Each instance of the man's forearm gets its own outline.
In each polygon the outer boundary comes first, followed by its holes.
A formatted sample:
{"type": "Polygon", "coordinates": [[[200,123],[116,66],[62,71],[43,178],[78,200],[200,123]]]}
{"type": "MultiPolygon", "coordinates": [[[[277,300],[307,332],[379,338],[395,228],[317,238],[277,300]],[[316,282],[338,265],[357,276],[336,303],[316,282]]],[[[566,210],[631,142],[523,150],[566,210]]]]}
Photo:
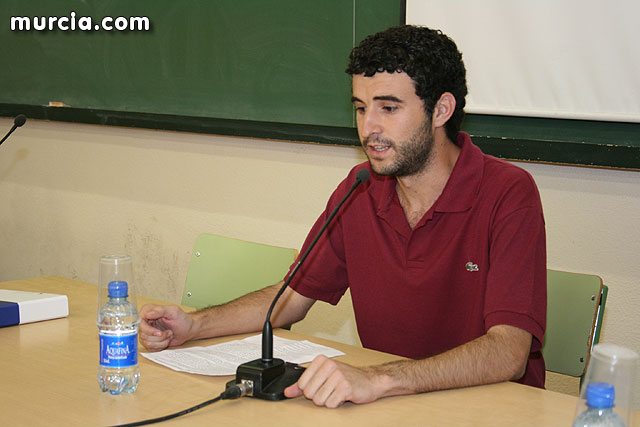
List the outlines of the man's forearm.
{"type": "MultiPolygon", "coordinates": [[[[194,329],[192,339],[198,339],[244,333],[260,331],[264,324],[267,312],[276,294],[284,282],[280,282],[272,286],[250,293],[228,303],[218,306],[210,307],[190,314],[194,321],[194,329]]],[[[289,325],[303,318],[312,303],[311,301],[305,309],[305,301],[300,302],[303,297],[288,288],[278,302],[272,314],[271,322],[275,328],[289,325]]]]}
{"type": "Polygon", "coordinates": [[[486,384],[517,379],[523,376],[530,349],[531,335],[527,332],[511,326],[500,325],[493,328],[486,334],[472,341],[438,355],[420,360],[405,360],[367,368],[374,377],[379,397],[416,393],[486,384]]]}

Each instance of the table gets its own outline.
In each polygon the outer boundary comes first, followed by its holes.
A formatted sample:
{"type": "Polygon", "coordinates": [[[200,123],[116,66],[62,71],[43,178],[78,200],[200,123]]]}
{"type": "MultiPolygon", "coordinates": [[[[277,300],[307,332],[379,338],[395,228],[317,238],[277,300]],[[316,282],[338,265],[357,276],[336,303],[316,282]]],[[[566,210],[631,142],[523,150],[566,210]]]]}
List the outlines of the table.
{"type": "MultiPolygon", "coordinates": [[[[43,277],[0,283],[0,288],[66,294],[69,299],[69,316],[65,318],[4,328],[0,328],[0,425],[25,426],[48,425],[85,426],[112,425],[154,418],[183,410],[219,395],[230,377],[210,377],[176,372],[139,356],[141,383],[135,394],[115,396],[100,391],[97,383],[98,349],[97,329],[95,323],[97,311],[97,286],[61,277],[43,277]]],[[[345,404],[336,410],[322,408],[303,398],[272,402],[248,398],[218,402],[187,415],[159,424],[168,426],[189,425],[304,426],[392,426],[396,425],[481,426],[570,426],[578,398],[514,383],[506,383],[406,396],[390,397],[365,405],[345,404]]],[[[347,354],[337,359],[355,365],[369,365],[399,359],[392,355],[282,330],[276,330],[277,335],[292,339],[305,339],[339,349],[347,354]]],[[[207,345],[244,337],[249,335],[202,340],[184,346],[207,345]]],[[[148,298],[138,297],[138,304],[157,302],[148,298]]]]}

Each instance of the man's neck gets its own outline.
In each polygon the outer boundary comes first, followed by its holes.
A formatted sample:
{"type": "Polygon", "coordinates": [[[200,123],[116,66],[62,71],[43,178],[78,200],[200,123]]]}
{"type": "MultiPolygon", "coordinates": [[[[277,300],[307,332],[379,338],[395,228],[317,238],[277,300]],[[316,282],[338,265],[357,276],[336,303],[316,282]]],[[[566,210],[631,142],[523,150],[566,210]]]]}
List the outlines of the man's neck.
{"type": "Polygon", "coordinates": [[[409,225],[413,229],[424,215],[433,205],[441,194],[452,172],[461,150],[459,146],[446,139],[434,146],[433,156],[424,170],[415,175],[404,177],[397,177],[396,191],[409,225]]]}

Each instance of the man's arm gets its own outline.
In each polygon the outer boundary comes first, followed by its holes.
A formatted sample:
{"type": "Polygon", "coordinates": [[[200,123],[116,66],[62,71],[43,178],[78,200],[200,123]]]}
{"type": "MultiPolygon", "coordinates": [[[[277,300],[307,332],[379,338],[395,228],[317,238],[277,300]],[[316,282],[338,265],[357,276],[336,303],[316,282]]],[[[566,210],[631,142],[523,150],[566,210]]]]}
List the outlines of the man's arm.
{"type": "Polygon", "coordinates": [[[524,374],[531,344],[531,334],[521,329],[506,325],[498,325],[489,329],[486,334],[474,340],[435,356],[419,360],[405,360],[363,368],[353,367],[322,356],[315,359],[296,384],[289,387],[285,392],[289,398],[303,395],[318,405],[334,408],[347,401],[358,403],[368,403],[383,397],[424,392],[492,383],[517,379],[524,374]]]}
{"type": "MultiPolygon", "coordinates": [[[[177,306],[145,305],[140,312],[140,340],[145,347],[152,351],[162,350],[170,346],[180,345],[189,340],[206,338],[258,331],[262,330],[268,309],[276,294],[284,282],[275,285],[250,293],[226,304],[208,308],[191,313],[186,313],[177,306]]],[[[272,314],[272,323],[274,327],[279,327],[289,325],[303,319],[315,300],[303,296],[288,287],[279,300],[272,314]]]]}

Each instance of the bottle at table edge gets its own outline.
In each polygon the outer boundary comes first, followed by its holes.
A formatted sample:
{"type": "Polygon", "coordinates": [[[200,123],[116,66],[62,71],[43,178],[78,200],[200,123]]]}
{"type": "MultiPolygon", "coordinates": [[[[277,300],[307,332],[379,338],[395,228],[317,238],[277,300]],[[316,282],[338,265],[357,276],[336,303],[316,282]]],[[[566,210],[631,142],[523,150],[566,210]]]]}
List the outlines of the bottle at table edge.
{"type": "Polygon", "coordinates": [[[621,417],[613,410],[615,397],[615,390],[613,385],[605,382],[595,382],[587,384],[586,399],[587,409],[578,415],[573,422],[573,427],[625,427],[625,423],[621,417]]]}
{"type": "Polygon", "coordinates": [[[99,335],[99,342],[100,358],[97,378],[102,392],[108,391],[112,394],[116,395],[123,392],[134,393],[139,383],[140,373],[138,362],[138,337],[139,319],[136,307],[128,301],[128,284],[124,281],[113,281],[108,284],[108,295],[109,299],[101,308],[98,315],[97,324],[99,335]]]}

